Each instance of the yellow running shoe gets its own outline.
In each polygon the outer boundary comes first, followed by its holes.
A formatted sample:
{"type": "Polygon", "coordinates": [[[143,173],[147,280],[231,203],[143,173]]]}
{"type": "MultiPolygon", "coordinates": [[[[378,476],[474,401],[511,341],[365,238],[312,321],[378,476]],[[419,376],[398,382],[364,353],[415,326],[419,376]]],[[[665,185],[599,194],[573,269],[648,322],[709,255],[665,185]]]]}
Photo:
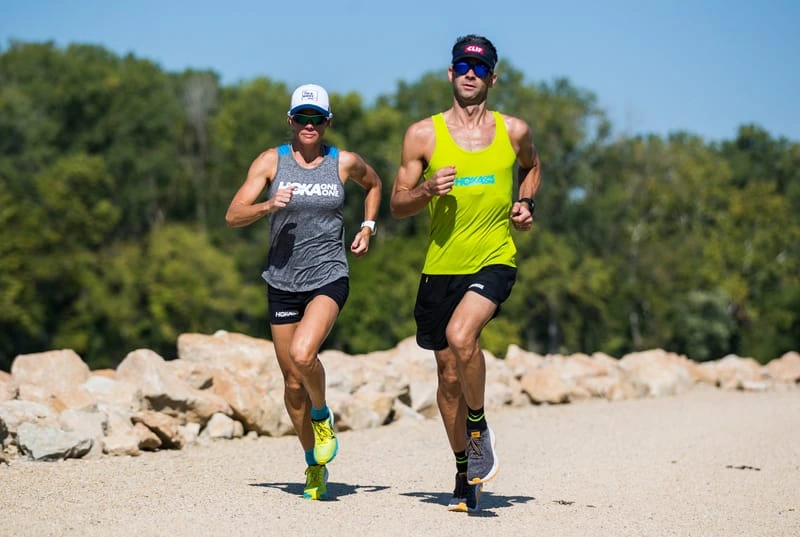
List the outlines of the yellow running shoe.
{"type": "Polygon", "coordinates": [[[305,472],[306,478],[306,482],[304,490],[303,497],[314,500],[327,499],[327,485],[328,473],[327,468],[323,465],[313,465],[307,467],[305,472]]]}
{"type": "Polygon", "coordinates": [[[335,434],[334,429],[333,413],[331,412],[328,418],[324,420],[316,421],[312,420],[312,425],[315,438],[314,451],[314,456],[317,464],[324,465],[332,461],[338,452],[338,440],[335,434]]]}

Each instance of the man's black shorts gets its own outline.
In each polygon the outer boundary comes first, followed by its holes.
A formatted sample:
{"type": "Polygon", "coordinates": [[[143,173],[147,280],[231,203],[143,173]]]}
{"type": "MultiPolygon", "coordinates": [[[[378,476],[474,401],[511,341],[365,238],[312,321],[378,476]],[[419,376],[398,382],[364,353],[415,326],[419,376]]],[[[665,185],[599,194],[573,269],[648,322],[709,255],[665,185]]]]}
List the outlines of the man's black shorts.
{"type": "Polygon", "coordinates": [[[288,324],[299,322],[302,318],[306,308],[310,301],[317,296],[322,295],[328,296],[336,302],[341,312],[349,294],[349,277],[342,277],[315,290],[302,292],[293,292],[281,290],[269,285],[268,290],[268,296],[270,324],[288,324]]]}
{"type": "Polygon", "coordinates": [[[417,328],[417,343],[423,348],[431,350],[440,350],[447,347],[446,328],[454,311],[467,291],[474,291],[495,303],[497,307],[492,319],[499,314],[501,305],[509,296],[516,279],[516,268],[505,265],[490,265],[471,275],[430,275],[422,274],[418,291],[414,312],[417,328]]]}

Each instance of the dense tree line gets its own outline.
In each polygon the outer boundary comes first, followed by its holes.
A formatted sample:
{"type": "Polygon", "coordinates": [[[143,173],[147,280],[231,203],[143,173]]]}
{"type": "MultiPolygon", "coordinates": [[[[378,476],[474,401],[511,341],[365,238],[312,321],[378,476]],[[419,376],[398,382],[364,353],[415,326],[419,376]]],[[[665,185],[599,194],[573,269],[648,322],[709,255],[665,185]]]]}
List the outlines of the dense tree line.
{"type": "MultiPolygon", "coordinates": [[[[94,368],[116,365],[130,350],[147,347],[173,358],[177,336],[184,332],[240,331],[268,339],[265,287],[259,276],[266,256],[267,221],[234,231],[225,227],[224,212],[253,158],[264,149],[287,141],[286,109],[292,87],[263,77],[225,87],[213,71],[166,72],[153,62],[130,55],[120,57],[98,46],[11,42],[0,54],[0,369],[7,369],[16,354],[72,347],[94,368]]],[[[756,125],[742,125],[733,141],[709,142],[685,132],[659,136],[618,137],[593,94],[563,80],[531,84],[511,63],[500,61],[501,82],[490,96],[490,106],[529,121],[543,164],[543,185],[537,198],[536,231],[518,235],[519,277],[512,297],[486,331],[483,346],[501,356],[511,342],[537,352],[606,352],[616,356],[635,350],[661,346],[702,361],[733,353],[766,361],[800,345],[800,143],[774,137],[756,125]]],[[[404,130],[412,122],[450,106],[451,92],[443,72],[428,73],[367,105],[358,93],[332,95],[336,121],[327,134],[330,143],[359,152],[376,168],[385,185],[379,232],[366,259],[351,259],[351,297],[325,346],[356,354],[387,348],[413,333],[413,303],[426,240],[427,216],[393,221],[387,206],[404,130]]],[[[346,225],[354,232],[363,214],[362,192],[354,189],[346,210],[346,225]]]]}

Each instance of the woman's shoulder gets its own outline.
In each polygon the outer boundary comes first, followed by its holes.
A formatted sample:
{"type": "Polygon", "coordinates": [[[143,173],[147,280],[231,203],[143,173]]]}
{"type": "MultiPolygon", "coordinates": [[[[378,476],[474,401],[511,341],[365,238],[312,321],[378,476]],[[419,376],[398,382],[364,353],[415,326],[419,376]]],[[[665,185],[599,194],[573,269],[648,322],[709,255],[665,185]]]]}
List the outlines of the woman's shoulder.
{"type": "Polygon", "coordinates": [[[272,147],[261,152],[252,162],[250,168],[251,172],[254,172],[259,175],[262,175],[268,179],[272,179],[277,168],[278,156],[278,147],[272,147]]]}
{"type": "Polygon", "coordinates": [[[357,152],[342,149],[338,149],[338,157],[339,163],[342,168],[349,169],[355,164],[364,160],[362,158],[357,152]]]}

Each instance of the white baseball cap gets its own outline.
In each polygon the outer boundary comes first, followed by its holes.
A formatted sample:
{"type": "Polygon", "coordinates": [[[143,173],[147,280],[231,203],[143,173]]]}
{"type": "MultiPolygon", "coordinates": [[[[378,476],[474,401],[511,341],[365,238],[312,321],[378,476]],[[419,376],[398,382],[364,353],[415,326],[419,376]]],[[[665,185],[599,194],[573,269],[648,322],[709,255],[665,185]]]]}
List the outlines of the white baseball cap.
{"type": "Polygon", "coordinates": [[[291,104],[288,115],[292,116],[300,110],[309,108],[319,112],[325,115],[330,119],[333,115],[330,110],[330,105],[328,93],[323,87],[315,84],[305,84],[296,88],[292,95],[291,104]]]}

